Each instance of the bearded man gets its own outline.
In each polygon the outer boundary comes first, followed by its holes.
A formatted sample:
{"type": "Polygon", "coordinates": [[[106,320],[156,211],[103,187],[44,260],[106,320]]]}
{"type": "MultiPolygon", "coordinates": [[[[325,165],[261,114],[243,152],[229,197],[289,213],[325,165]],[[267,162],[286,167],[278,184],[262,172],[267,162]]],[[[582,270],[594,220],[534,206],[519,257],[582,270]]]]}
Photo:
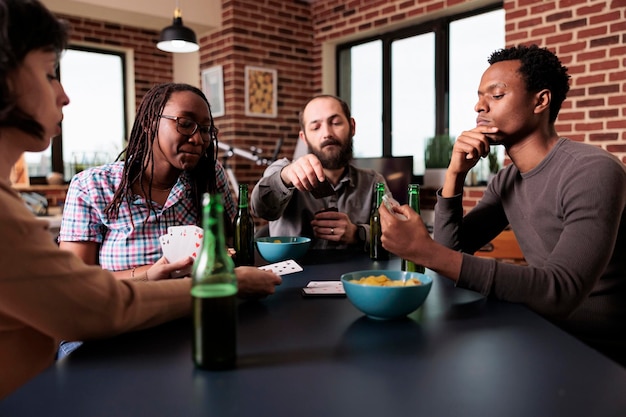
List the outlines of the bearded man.
{"type": "Polygon", "coordinates": [[[300,128],[299,137],[308,145],[308,153],[292,162],[285,158],[274,162],[265,171],[262,178],[253,189],[250,204],[253,214],[269,221],[269,236],[306,236],[312,239],[311,249],[342,249],[359,245],[365,250],[369,241],[369,219],[375,182],[387,183],[382,175],[372,170],[357,168],[353,163],[353,138],[357,126],[346,102],[332,95],[320,95],[308,100],[300,114],[300,128]]]}

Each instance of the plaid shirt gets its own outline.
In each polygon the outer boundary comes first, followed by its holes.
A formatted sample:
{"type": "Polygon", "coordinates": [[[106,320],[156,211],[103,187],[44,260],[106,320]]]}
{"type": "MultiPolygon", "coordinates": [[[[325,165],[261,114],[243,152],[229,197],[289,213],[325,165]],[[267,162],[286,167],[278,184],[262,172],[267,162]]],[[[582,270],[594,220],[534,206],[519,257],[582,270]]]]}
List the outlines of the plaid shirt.
{"type": "MultiPolygon", "coordinates": [[[[200,224],[200,218],[191,198],[191,187],[187,172],[181,174],[171,191],[164,206],[155,204],[156,214],[150,211],[144,198],[136,195],[130,206],[125,200],[120,207],[118,217],[114,219],[108,219],[104,212],[105,207],[110,203],[121,182],[124,162],[116,162],[83,171],[77,174],[72,180],[67,194],[59,237],[59,241],[83,241],[100,243],[99,263],[102,268],[114,271],[127,270],[137,266],[152,264],[162,257],[162,253],[158,237],[167,233],[168,226],[200,224]]],[[[222,165],[216,160],[216,174],[217,190],[224,194],[225,209],[231,219],[235,217],[236,209],[222,165]]]]}

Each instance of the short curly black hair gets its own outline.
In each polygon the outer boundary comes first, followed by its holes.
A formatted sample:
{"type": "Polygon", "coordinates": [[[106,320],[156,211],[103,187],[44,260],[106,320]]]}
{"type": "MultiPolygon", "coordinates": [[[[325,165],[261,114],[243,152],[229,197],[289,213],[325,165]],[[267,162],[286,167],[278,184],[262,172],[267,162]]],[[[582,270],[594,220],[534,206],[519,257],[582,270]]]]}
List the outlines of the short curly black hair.
{"type": "Polygon", "coordinates": [[[489,64],[493,64],[499,62],[513,60],[517,60],[521,61],[519,72],[525,80],[527,91],[532,92],[537,92],[543,89],[547,89],[551,91],[552,95],[549,118],[550,122],[554,122],[556,119],[563,103],[570,88],[569,83],[570,77],[567,73],[567,67],[563,66],[558,57],[552,52],[545,48],[533,44],[529,46],[521,45],[494,51],[488,60],[489,64]]]}

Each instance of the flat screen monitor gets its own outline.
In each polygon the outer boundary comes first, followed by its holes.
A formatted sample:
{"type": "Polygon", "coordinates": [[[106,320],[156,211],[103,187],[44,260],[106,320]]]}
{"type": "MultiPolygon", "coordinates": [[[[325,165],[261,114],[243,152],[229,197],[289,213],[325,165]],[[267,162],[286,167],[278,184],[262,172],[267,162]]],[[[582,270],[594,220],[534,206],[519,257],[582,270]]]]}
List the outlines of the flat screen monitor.
{"type": "Polygon", "coordinates": [[[354,162],[357,167],[373,169],[381,174],[385,177],[389,190],[400,204],[407,204],[407,189],[412,180],[413,160],[413,156],[396,156],[394,157],[381,157],[355,158],[354,162]]]}

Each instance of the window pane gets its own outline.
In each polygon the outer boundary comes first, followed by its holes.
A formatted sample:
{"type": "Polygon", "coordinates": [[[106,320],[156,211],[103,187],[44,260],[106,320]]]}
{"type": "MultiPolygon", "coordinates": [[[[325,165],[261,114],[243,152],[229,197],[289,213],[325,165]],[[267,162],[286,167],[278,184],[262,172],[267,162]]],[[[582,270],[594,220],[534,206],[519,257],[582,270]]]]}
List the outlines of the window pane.
{"type": "MultiPolygon", "coordinates": [[[[492,52],[505,46],[505,19],[504,10],[501,9],[455,21],[450,24],[450,113],[449,132],[454,137],[458,136],[462,131],[476,127],[476,114],[474,109],[477,99],[477,90],[482,74],[489,64],[487,60],[492,52]]],[[[484,158],[474,169],[479,181],[486,180],[488,172],[488,161],[484,158]]],[[[503,158],[503,149],[497,147],[500,154],[500,162],[503,158]]]]}
{"type": "Polygon", "coordinates": [[[68,50],[63,56],[61,62],[61,80],[71,101],[64,111],[63,134],[63,155],[66,179],[70,178],[76,170],[75,164],[79,164],[78,169],[113,161],[122,148],[125,141],[124,110],[123,67],[122,59],[119,55],[72,50],[68,50]]]}
{"type": "MultiPolygon", "coordinates": [[[[393,156],[413,155],[414,159],[414,175],[421,175],[424,171],[423,157],[425,140],[435,134],[437,129],[441,127],[454,136],[475,124],[475,115],[473,111],[479,79],[487,65],[486,60],[490,53],[504,46],[504,10],[500,9],[457,20],[428,22],[425,26],[418,26],[412,36],[405,28],[395,33],[383,34],[378,38],[359,45],[339,47],[338,67],[339,94],[350,103],[357,123],[355,157],[380,157],[384,149],[390,149],[393,156]],[[449,68],[437,68],[438,62],[436,55],[440,53],[447,54],[449,68]],[[390,111],[388,122],[382,119],[383,99],[389,99],[390,111]],[[383,62],[389,64],[389,79],[382,79],[383,62]],[[446,103],[445,114],[436,114],[439,104],[446,103]],[[434,80],[438,74],[450,74],[450,79],[434,80]],[[447,86],[446,90],[436,91],[437,85],[447,86]],[[439,121],[448,121],[447,126],[437,126],[439,121]],[[389,86],[389,91],[383,91],[383,86],[389,86]],[[446,45],[437,43],[447,39],[446,45]],[[390,48],[382,48],[388,41],[390,48]]],[[[501,161],[503,157],[502,150],[498,149],[501,161]]]]}
{"type": "Polygon", "coordinates": [[[352,47],[350,51],[351,69],[351,81],[350,85],[351,93],[350,102],[352,114],[356,122],[356,133],[354,143],[354,157],[376,157],[382,155],[382,42],[378,40],[352,47]]]}
{"type": "MultiPolygon", "coordinates": [[[[62,125],[63,136],[62,141],[65,180],[69,180],[80,169],[113,161],[123,147],[126,134],[125,121],[123,62],[121,55],[68,49],[62,56],[60,64],[61,82],[70,100],[70,104],[64,108],[64,119],[62,125]]],[[[30,176],[45,176],[52,170],[50,148],[43,153],[25,153],[30,176]]]]}
{"type": "Polygon", "coordinates": [[[434,135],[435,131],[435,36],[433,32],[396,41],[391,44],[392,102],[392,156],[403,156],[414,155],[414,175],[423,174],[424,170],[424,144],[426,139],[434,135]]]}
{"type": "Polygon", "coordinates": [[[48,147],[45,151],[41,152],[25,152],[24,157],[27,165],[28,173],[29,177],[44,177],[52,171],[51,147],[48,147]]]}

